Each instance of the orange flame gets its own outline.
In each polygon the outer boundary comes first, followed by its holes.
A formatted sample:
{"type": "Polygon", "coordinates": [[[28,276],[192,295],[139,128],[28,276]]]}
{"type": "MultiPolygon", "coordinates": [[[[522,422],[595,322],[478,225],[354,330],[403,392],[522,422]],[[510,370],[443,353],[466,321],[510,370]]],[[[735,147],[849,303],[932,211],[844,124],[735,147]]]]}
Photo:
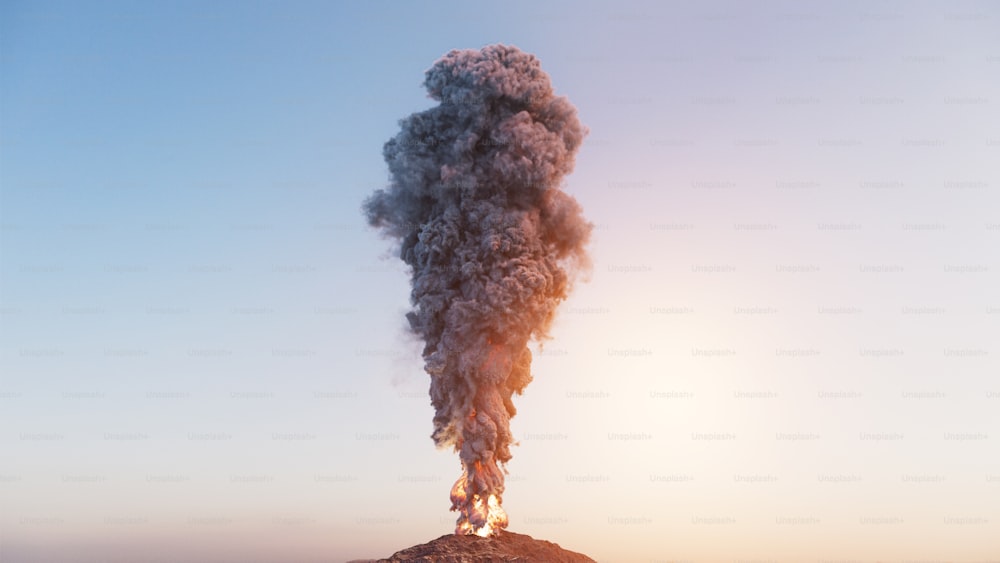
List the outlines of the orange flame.
{"type": "MultiPolygon", "coordinates": [[[[469,502],[468,490],[470,485],[467,472],[463,472],[462,476],[456,482],[452,489],[451,496],[453,504],[451,510],[460,512],[455,531],[455,535],[477,535],[481,537],[487,537],[498,534],[500,529],[505,528],[508,524],[508,519],[506,513],[501,505],[501,500],[496,494],[490,494],[485,501],[481,495],[473,493],[469,502]]],[[[481,463],[477,461],[477,468],[481,463]]]]}

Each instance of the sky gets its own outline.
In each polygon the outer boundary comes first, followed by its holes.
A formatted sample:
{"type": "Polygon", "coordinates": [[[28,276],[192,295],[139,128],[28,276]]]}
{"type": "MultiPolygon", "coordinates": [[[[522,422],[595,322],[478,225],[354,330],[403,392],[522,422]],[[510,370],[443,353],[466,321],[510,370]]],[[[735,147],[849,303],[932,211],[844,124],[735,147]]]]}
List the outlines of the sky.
{"type": "Polygon", "coordinates": [[[9,2],[0,3],[0,562],[307,562],[383,556],[452,531],[449,490],[461,470],[456,453],[435,450],[420,344],[405,330],[409,275],[388,241],[364,223],[360,204],[389,179],[380,151],[403,117],[434,105],[421,85],[424,70],[447,51],[504,42],[534,54],[590,130],[565,185],[593,223],[592,268],[563,305],[544,347],[535,344],[534,380],[516,403],[514,454],[504,500],[512,531],[551,541],[602,562],[729,561],[997,561],[1000,556],[1000,158],[1000,11],[994,2],[848,2],[571,3],[567,2],[9,2]]]}

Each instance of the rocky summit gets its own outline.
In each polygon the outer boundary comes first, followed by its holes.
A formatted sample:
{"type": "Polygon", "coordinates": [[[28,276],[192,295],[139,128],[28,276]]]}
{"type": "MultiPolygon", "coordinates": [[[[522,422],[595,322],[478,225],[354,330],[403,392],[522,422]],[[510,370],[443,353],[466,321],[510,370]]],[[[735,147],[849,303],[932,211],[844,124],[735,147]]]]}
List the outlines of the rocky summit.
{"type": "Polygon", "coordinates": [[[400,551],[385,559],[378,559],[378,563],[504,563],[510,562],[525,563],[533,562],[546,563],[595,563],[593,559],[583,554],[566,550],[554,543],[533,538],[527,535],[500,530],[498,534],[485,538],[474,535],[444,535],[430,542],[414,546],[400,551]]]}

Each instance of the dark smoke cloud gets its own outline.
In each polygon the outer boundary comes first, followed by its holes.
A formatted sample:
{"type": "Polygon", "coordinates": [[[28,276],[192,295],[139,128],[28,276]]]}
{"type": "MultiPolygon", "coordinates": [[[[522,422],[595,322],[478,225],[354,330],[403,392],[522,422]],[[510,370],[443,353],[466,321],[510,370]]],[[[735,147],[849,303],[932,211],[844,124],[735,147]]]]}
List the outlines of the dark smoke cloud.
{"type": "Polygon", "coordinates": [[[511,46],[492,45],[479,50],[453,50],[437,61],[426,72],[424,86],[439,105],[401,120],[399,133],[385,144],[383,151],[391,176],[391,185],[374,193],[363,205],[369,223],[401,242],[400,258],[412,267],[412,310],[407,316],[412,330],[424,339],[425,370],[431,375],[430,396],[435,409],[433,438],[439,447],[453,447],[459,452],[465,473],[453,492],[453,507],[477,530],[482,524],[472,508],[473,497],[503,499],[505,464],[511,459],[509,419],[517,413],[511,399],[531,381],[529,339],[544,340],[558,304],[567,297],[575,271],[586,264],[585,246],[592,230],[575,199],[559,189],[563,177],[573,170],[575,154],[588,130],[578,120],[574,106],[564,97],[555,96],[548,77],[535,57],[511,46]]]}

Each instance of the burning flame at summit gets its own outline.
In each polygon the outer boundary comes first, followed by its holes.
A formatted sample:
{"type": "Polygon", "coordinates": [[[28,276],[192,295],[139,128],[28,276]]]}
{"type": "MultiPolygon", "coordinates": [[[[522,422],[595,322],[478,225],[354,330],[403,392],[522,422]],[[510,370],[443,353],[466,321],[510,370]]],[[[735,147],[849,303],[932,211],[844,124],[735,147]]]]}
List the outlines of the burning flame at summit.
{"type": "Polygon", "coordinates": [[[452,510],[459,513],[455,534],[489,536],[508,526],[507,516],[501,505],[512,437],[509,424],[516,411],[512,398],[531,382],[529,340],[544,341],[558,304],[567,297],[576,272],[588,265],[585,249],[592,228],[575,199],[560,189],[563,177],[573,170],[575,154],[588,130],[577,119],[575,106],[555,93],[537,58],[512,46],[492,45],[479,50],[452,50],[426,70],[424,85],[438,105],[400,120],[401,131],[383,146],[391,178],[389,186],[374,193],[363,205],[369,223],[400,242],[400,258],[412,268],[411,312],[406,315],[412,330],[424,340],[425,371],[431,376],[430,397],[435,409],[433,439],[439,448],[453,447],[460,455],[463,473],[451,490],[452,510]]]}

